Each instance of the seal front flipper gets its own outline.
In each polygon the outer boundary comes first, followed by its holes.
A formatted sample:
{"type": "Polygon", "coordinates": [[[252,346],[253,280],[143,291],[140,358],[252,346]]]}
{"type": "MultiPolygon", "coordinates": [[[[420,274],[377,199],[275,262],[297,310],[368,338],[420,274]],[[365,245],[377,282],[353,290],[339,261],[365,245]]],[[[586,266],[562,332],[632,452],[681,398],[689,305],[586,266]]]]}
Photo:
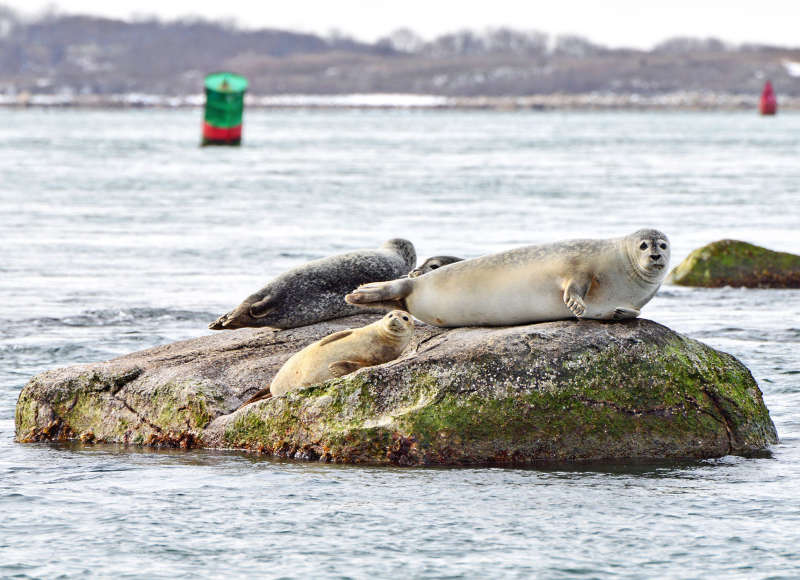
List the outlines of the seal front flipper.
{"type": "Polygon", "coordinates": [[[240,405],[237,410],[245,406],[258,401],[272,397],[272,394],[270,390],[270,386],[260,390],[254,395],[249,399],[240,405]]]}
{"type": "Polygon", "coordinates": [[[248,311],[251,316],[256,319],[264,317],[276,309],[277,306],[276,301],[270,294],[262,299],[251,304],[250,305],[248,311]]]}
{"type": "Polygon", "coordinates": [[[331,343],[335,341],[346,337],[354,333],[352,329],[350,330],[345,330],[336,332],[326,337],[318,342],[318,346],[322,346],[331,343]]]}
{"type": "Polygon", "coordinates": [[[345,360],[337,361],[329,364],[328,368],[332,375],[337,378],[353,372],[359,369],[369,365],[361,361],[345,360]]]}
{"type": "Polygon", "coordinates": [[[345,301],[350,304],[362,306],[370,308],[386,308],[406,310],[405,299],[412,291],[414,278],[403,278],[391,281],[370,283],[360,286],[355,290],[345,296],[345,301]]]}
{"type": "Polygon", "coordinates": [[[640,312],[639,310],[632,308],[618,307],[613,311],[611,318],[615,320],[633,319],[639,316],[640,312]]]}
{"type": "Polygon", "coordinates": [[[572,314],[577,318],[581,318],[585,312],[586,306],[584,299],[588,291],[590,279],[582,280],[578,278],[573,278],[566,283],[564,288],[563,301],[572,314]]]}

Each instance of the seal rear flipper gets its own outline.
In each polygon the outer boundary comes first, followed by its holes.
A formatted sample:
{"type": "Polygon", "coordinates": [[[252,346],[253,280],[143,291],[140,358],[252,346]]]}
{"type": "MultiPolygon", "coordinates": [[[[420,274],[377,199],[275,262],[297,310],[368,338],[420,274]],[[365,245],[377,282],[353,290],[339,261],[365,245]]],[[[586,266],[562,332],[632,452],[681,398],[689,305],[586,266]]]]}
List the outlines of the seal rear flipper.
{"type": "Polygon", "coordinates": [[[611,319],[616,320],[632,319],[638,317],[640,313],[639,309],[622,307],[617,307],[613,312],[610,317],[611,319]]]}
{"type": "Polygon", "coordinates": [[[400,300],[391,300],[361,304],[356,305],[365,311],[374,310],[388,311],[395,310],[409,311],[404,298],[400,300]]]}
{"type": "Polygon", "coordinates": [[[362,285],[352,292],[345,296],[345,301],[350,304],[368,306],[372,303],[385,302],[398,303],[404,300],[412,291],[414,279],[404,278],[383,282],[376,282],[362,285]]]}
{"type": "Polygon", "coordinates": [[[363,361],[343,360],[341,361],[336,361],[328,365],[328,369],[335,378],[354,372],[359,369],[369,365],[363,361]]]}
{"type": "Polygon", "coordinates": [[[252,403],[265,399],[273,397],[269,386],[264,389],[261,389],[254,395],[249,399],[240,405],[237,410],[252,403]]]}

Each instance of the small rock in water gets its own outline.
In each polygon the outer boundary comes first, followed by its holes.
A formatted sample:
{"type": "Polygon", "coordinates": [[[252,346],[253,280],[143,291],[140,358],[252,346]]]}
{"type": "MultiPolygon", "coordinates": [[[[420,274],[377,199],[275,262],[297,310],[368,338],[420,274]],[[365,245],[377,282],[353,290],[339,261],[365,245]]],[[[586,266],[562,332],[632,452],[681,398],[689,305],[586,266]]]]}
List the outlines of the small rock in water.
{"type": "Polygon", "coordinates": [[[780,288],[800,288],[800,256],[783,252],[777,252],[742,241],[732,240],[721,240],[696,249],[670,273],[665,283],[687,286],[714,287],[732,286],[737,287],[780,288]]]}

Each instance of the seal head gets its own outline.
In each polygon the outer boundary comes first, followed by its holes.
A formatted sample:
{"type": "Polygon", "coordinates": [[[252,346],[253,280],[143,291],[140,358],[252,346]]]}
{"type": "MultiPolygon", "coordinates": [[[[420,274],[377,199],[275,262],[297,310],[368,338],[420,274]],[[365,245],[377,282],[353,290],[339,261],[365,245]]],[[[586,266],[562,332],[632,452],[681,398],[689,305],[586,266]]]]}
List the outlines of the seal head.
{"type": "Polygon", "coordinates": [[[408,275],[409,278],[414,278],[422,275],[452,263],[461,261],[464,259],[453,256],[435,256],[427,259],[423,264],[411,271],[408,275]]]}
{"type": "Polygon", "coordinates": [[[406,311],[394,310],[384,316],[380,321],[380,328],[384,331],[380,334],[388,342],[397,342],[399,341],[407,343],[414,331],[414,325],[412,317],[406,311]]]}
{"type": "Polygon", "coordinates": [[[670,243],[666,235],[658,230],[652,229],[641,229],[627,236],[623,240],[625,252],[630,262],[631,270],[635,276],[643,282],[650,284],[660,284],[666,275],[671,255],[670,243]]]}

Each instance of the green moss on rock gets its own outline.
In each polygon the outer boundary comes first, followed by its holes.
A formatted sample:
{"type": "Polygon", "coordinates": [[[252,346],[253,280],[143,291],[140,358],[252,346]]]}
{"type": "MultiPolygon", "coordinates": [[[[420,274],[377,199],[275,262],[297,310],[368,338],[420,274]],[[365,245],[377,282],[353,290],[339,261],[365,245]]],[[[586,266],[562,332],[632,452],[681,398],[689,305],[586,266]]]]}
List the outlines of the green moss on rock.
{"type": "Polygon", "coordinates": [[[695,250],[670,273],[666,282],[686,286],[715,287],[727,286],[742,287],[800,288],[800,256],[788,253],[772,251],[746,242],[731,240],[720,240],[695,250]]]}

